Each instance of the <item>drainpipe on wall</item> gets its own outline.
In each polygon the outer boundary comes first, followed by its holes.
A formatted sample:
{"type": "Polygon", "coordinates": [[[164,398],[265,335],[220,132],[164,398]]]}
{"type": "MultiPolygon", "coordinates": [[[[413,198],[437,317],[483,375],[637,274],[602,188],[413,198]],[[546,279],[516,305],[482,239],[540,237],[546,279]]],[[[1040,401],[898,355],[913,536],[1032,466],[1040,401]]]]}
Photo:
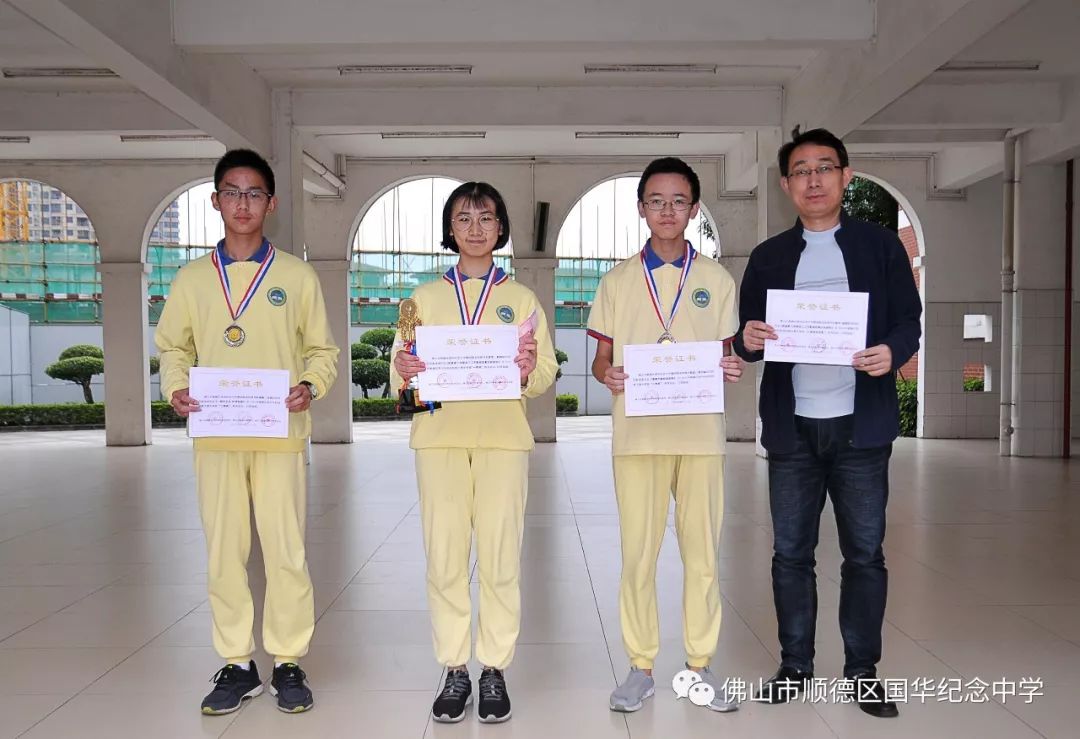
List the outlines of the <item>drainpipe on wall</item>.
{"type": "Polygon", "coordinates": [[[1013,352],[1013,331],[1015,288],[1015,276],[1014,261],[1015,251],[1016,191],[1018,187],[1016,161],[1018,147],[1016,137],[1010,136],[1005,139],[1003,156],[1004,162],[1002,212],[1002,286],[1001,309],[1001,367],[999,429],[999,455],[1010,456],[1012,452],[1011,440],[1014,432],[1013,421],[1013,352]]]}

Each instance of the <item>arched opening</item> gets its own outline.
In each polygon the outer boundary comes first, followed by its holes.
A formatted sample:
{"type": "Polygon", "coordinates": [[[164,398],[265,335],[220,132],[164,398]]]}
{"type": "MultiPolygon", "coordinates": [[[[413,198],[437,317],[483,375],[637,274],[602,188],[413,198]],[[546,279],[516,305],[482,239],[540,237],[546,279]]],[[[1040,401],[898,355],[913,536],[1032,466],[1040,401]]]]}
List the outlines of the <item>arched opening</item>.
{"type": "MultiPolygon", "coordinates": [[[[144,240],[144,259],[149,268],[147,283],[148,315],[151,326],[156,325],[163,309],[172,283],[179,269],[188,263],[211,252],[220,239],[224,238],[224,227],[219,213],[213,208],[211,197],[214,188],[213,181],[202,180],[181,186],[161,203],[148,223],[144,240]]],[[[151,361],[150,396],[152,400],[161,400],[159,377],[155,363],[151,361]]],[[[156,349],[151,345],[151,356],[156,355],[156,349]]]]}
{"type": "Polygon", "coordinates": [[[11,179],[0,181],[0,325],[6,327],[10,343],[3,351],[11,356],[0,371],[0,404],[84,403],[86,399],[102,400],[103,368],[72,367],[77,357],[101,357],[102,337],[101,280],[96,268],[101,256],[94,227],[84,209],[62,190],[34,179],[11,179]],[[71,361],[49,374],[46,370],[63,356],[71,361]]]}
{"type": "Polygon", "coordinates": [[[95,267],[100,257],[96,233],[88,215],[76,202],[60,189],[35,180],[12,179],[0,183],[0,302],[29,316],[34,324],[98,324],[101,320],[101,282],[95,267]]]}
{"type": "MultiPolygon", "coordinates": [[[[627,173],[600,182],[584,193],[569,211],[560,229],[556,244],[555,304],[556,344],[566,351],[568,360],[557,383],[557,393],[578,395],[579,414],[610,414],[610,393],[590,381],[589,365],[594,347],[585,332],[594,294],[603,275],[620,261],[638,252],[649,237],[648,227],[637,211],[637,188],[641,173],[627,173]]],[[[697,216],[690,220],[686,234],[693,247],[711,260],[720,257],[720,245],[713,218],[702,204],[697,216]]]]}
{"type": "Polygon", "coordinates": [[[186,185],[162,204],[145,240],[145,261],[150,267],[148,278],[149,318],[151,325],[156,324],[169,292],[169,288],[179,269],[189,262],[209,253],[224,236],[224,227],[219,213],[213,208],[211,197],[214,187],[210,180],[186,185]]]}
{"type": "MultiPolygon", "coordinates": [[[[923,258],[925,247],[921,225],[909,201],[893,186],[877,177],[859,172],[852,180],[844,195],[843,206],[848,215],[876,223],[896,232],[904,246],[925,309],[924,272],[923,258]]],[[[922,349],[898,370],[898,378],[901,408],[901,434],[907,436],[922,436],[924,383],[925,341],[922,349]]]]}

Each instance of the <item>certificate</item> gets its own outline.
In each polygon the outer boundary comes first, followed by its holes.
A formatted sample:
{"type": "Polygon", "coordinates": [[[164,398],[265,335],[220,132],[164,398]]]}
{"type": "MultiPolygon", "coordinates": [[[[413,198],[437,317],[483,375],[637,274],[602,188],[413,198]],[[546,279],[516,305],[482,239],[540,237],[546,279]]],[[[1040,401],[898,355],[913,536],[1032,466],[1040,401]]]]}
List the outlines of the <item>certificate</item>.
{"type": "Polygon", "coordinates": [[[517,326],[463,325],[443,326],[421,325],[416,327],[416,353],[427,368],[417,376],[420,395],[426,401],[455,401],[517,399],[521,398],[520,371],[514,360],[518,352],[518,330],[517,326]]]}
{"type": "Polygon", "coordinates": [[[192,367],[189,374],[189,395],[199,402],[200,410],[188,416],[188,435],[193,438],[208,437],[241,437],[286,438],[289,432],[289,413],[284,401],[289,393],[289,370],[192,367]]]}
{"type": "Polygon", "coordinates": [[[767,290],[766,323],[773,327],[778,338],[765,343],[764,361],[851,366],[854,353],[866,348],[866,337],[868,313],[868,292],[847,292],[771,290],[767,290]]]}
{"type": "Polygon", "coordinates": [[[718,413],[724,412],[723,371],[720,365],[723,350],[721,342],[689,342],[685,343],[629,345],[623,346],[623,367],[628,376],[625,385],[625,416],[650,416],[718,413]]]}

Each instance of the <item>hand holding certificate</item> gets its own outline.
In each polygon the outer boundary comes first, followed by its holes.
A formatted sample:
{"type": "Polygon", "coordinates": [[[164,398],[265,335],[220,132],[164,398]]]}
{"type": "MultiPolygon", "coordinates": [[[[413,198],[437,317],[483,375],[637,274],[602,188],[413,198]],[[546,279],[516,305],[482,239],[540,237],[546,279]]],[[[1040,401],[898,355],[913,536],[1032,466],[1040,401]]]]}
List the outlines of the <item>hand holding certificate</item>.
{"type": "Polygon", "coordinates": [[[417,351],[422,358],[426,369],[417,376],[421,397],[430,401],[447,401],[517,399],[521,398],[520,369],[515,362],[519,344],[518,328],[514,326],[471,325],[427,326],[416,326],[417,351]]]}
{"type": "Polygon", "coordinates": [[[271,370],[227,368],[191,367],[189,375],[191,397],[198,400],[200,411],[188,416],[188,433],[190,437],[240,437],[287,438],[289,431],[289,411],[284,401],[289,394],[289,370],[271,370]]]}
{"type": "Polygon", "coordinates": [[[812,364],[851,366],[854,353],[865,349],[868,314],[868,293],[782,290],[769,289],[767,293],[766,322],[774,329],[777,339],[764,342],[765,361],[812,364]]]}
{"type": "Polygon", "coordinates": [[[684,343],[629,345],[623,346],[623,359],[625,371],[628,375],[625,385],[625,412],[628,417],[720,413],[724,412],[723,370],[721,366],[723,347],[722,342],[688,342],[684,343]]]}

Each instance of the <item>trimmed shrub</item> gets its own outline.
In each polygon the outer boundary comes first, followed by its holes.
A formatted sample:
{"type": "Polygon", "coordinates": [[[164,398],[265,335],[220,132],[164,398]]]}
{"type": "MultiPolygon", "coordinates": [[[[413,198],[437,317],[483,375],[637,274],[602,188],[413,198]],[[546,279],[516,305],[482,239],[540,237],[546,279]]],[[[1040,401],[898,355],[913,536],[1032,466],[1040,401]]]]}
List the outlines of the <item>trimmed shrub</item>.
{"type": "Polygon", "coordinates": [[[78,357],[94,357],[102,359],[104,356],[102,348],[95,345],[83,344],[71,346],[62,351],[57,360],[63,360],[78,357]]]}
{"type": "Polygon", "coordinates": [[[576,415],[578,411],[578,396],[575,394],[564,394],[556,396],[556,410],[557,414],[570,415],[576,415]]]}
{"type": "Polygon", "coordinates": [[[556,348],[555,351],[555,355],[558,367],[556,376],[556,380],[562,378],[562,372],[561,365],[568,361],[568,355],[560,349],[556,348]]]}
{"type": "Polygon", "coordinates": [[[966,378],[963,382],[963,390],[969,392],[985,392],[985,383],[983,378],[966,378]]]}
{"type": "Polygon", "coordinates": [[[379,358],[379,351],[375,346],[361,342],[351,344],[351,360],[371,359],[375,359],[379,358]]]}
{"type": "Polygon", "coordinates": [[[366,398],[362,399],[353,399],[353,419],[380,417],[386,417],[391,418],[396,417],[396,399],[376,398],[371,399],[366,398]]]}
{"type": "Polygon", "coordinates": [[[917,428],[917,413],[918,407],[917,380],[897,380],[897,386],[899,405],[900,435],[904,437],[915,437],[917,428]]]}
{"type": "Polygon", "coordinates": [[[379,328],[377,329],[371,329],[362,334],[360,338],[360,343],[371,345],[379,351],[379,358],[388,360],[393,345],[395,334],[394,329],[386,328],[379,328]]]}
{"type": "Polygon", "coordinates": [[[362,388],[364,398],[368,398],[368,390],[388,386],[390,373],[390,365],[388,361],[381,359],[359,359],[352,362],[352,382],[362,388]]]}
{"type": "Polygon", "coordinates": [[[91,356],[73,356],[64,358],[45,367],[45,373],[52,378],[80,385],[83,389],[84,399],[87,404],[94,404],[91,383],[93,377],[104,372],[104,363],[103,358],[91,356]]]}

